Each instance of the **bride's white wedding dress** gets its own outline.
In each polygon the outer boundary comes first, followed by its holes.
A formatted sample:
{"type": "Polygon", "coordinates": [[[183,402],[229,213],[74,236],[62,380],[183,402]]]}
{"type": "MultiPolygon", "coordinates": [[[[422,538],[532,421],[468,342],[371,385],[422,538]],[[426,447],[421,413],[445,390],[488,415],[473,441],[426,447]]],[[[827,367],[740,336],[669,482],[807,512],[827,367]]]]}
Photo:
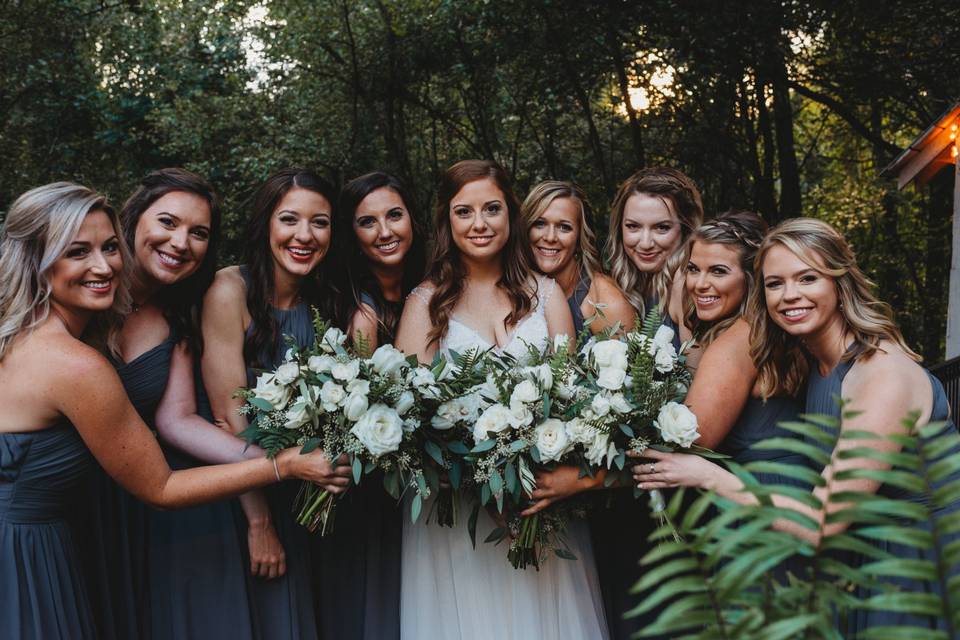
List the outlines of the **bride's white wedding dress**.
{"type": "MultiPolygon", "coordinates": [[[[532,640],[547,639],[604,640],[608,635],[589,533],[585,520],[569,522],[566,539],[577,560],[567,560],[551,555],[540,569],[515,570],[507,559],[506,542],[496,545],[482,542],[496,526],[487,512],[481,508],[477,526],[477,548],[473,549],[467,527],[468,513],[463,509],[454,528],[423,523],[411,524],[408,517],[404,519],[402,547],[401,596],[401,640],[532,640]]],[[[527,358],[528,344],[544,350],[550,341],[543,307],[555,286],[553,279],[542,278],[539,283],[539,302],[536,309],[517,324],[507,344],[496,351],[508,353],[522,362],[527,358]]],[[[471,347],[494,348],[463,319],[452,317],[440,349],[462,352],[471,347]]],[[[432,292],[421,288],[413,292],[426,305],[432,292]]],[[[426,514],[432,505],[428,503],[423,509],[426,514]]]]}

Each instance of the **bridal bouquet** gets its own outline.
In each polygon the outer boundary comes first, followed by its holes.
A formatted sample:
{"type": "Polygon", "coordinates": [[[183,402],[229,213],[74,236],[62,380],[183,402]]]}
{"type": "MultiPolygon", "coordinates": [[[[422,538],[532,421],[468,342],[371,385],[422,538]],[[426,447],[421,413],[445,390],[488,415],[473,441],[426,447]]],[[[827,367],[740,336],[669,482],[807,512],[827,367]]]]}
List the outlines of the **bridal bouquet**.
{"type": "Polygon", "coordinates": [[[531,347],[529,360],[523,365],[507,355],[491,356],[487,361],[485,382],[477,388],[480,412],[472,426],[472,446],[464,458],[471,471],[479,499],[469,528],[475,543],[476,515],[481,507],[494,508],[506,521],[486,538],[486,542],[499,542],[510,536],[508,558],[515,568],[539,567],[551,549],[560,557],[573,558],[563,539],[566,519],[574,509],[566,505],[559,505],[524,518],[518,513],[530,505],[529,495],[536,487],[536,471],[567,460],[572,451],[568,420],[574,415],[578,396],[575,382],[578,375],[576,359],[569,351],[567,336],[559,336],[547,352],[541,353],[531,347]]]}
{"type": "MultiPolygon", "coordinates": [[[[292,347],[287,351],[284,362],[274,370],[260,375],[254,389],[240,392],[247,401],[243,412],[251,417],[250,426],[242,435],[250,442],[262,446],[270,457],[287,447],[300,445],[304,454],[321,447],[333,460],[344,454],[349,458],[355,483],[374,470],[382,471],[386,490],[398,498],[407,487],[416,490],[415,505],[419,505],[431,490],[425,471],[416,433],[423,419],[424,396],[436,393],[431,374],[390,345],[381,346],[367,359],[346,346],[346,335],[315,315],[314,325],[317,338],[313,345],[303,348],[292,347]]],[[[313,531],[328,532],[333,523],[335,502],[334,495],[306,481],[298,499],[298,522],[313,531]]]]}
{"type": "MultiPolygon", "coordinates": [[[[578,381],[585,401],[579,406],[577,426],[570,434],[591,466],[624,469],[628,450],[641,450],[651,446],[688,449],[699,436],[696,416],[682,403],[692,376],[683,364],[684,358],[673,345],[674,330],[661,324],[660,314],[654,309],[644,321],[642,329],[625,334],[622,338],[601,337],[588,343],[580,353],[581,366],[586,375],[578,381]]],[[[656,512],[663,510],[663,497],[658,491],[651,491],[650,496],[652,509],[656,512]]],[[[614,482],[615,474],[609,474],[607,484],[614,482]]]]}

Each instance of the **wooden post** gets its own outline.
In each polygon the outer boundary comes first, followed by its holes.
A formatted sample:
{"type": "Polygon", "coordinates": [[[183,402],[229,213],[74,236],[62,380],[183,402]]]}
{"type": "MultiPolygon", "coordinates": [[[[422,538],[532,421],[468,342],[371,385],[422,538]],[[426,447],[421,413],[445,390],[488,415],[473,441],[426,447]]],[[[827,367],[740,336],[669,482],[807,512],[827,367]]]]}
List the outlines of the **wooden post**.
{"type": "Polygon", "coordinates": [[[960,156],[955,161],[955,176],[953,206],[951,264],[949,283],[949,290],[946,341],[946,358],[949,359],[960,356],[960,156]]]}

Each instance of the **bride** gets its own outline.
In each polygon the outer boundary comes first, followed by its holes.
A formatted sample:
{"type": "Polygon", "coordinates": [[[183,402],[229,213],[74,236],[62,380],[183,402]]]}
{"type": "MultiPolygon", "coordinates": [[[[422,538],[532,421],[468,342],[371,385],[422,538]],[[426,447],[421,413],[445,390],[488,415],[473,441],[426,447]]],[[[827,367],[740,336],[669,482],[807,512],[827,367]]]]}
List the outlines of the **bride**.
{"type": "MultiPolygon", "coordinates": [[[[508,353],[523,362],[530,344],[544,350],[554,335],[573,335],[573,322],[565,299],[551,278],[533,278],[526,234],[519,229],[519,205],[502,168],[491,161],[469,160],[457,163],[442,176],[435,219],[435,244],[428,278],[408,297],[398,330],[397,346],[407,353],[416,353],[421,362],[430,362],[437,350],[463,351],[473,346],[508,353]]],[[[607,630],[586,522],[572,521],[568,527],[568,543],[577,560],[550,558],[540,570],[513,570],[502,547],[481,542],[496,525],[483,509],[477,525],[477,548],[473,549],[464,517],[452,528],[404,522],[401,589],[401,638],[407,640],[450,640],[480,638],[607,638],[607,630]]]]}

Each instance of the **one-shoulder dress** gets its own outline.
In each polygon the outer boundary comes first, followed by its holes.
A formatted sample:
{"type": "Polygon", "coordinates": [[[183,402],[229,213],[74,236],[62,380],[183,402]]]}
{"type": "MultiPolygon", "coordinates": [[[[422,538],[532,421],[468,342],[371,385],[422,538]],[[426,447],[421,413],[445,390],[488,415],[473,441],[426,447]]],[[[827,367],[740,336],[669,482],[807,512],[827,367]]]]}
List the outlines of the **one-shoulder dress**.
{"type": "Polygon", "coordinates": [[[17,433],[0,433],[0,627],[3,637],[12,640],[94,639],[100,637],[96,630],[71,529],[67,520],[69,507],[84,476],[93,465],[92,457],[73,426],[64,420],[51,427],[37,431],[17,433]]]}
{"type": "MultiPolygon", "coordinates": [[[[821,376],[815,365],[811,367],[806,396],[806,414],[820,413],[839,418],[841,414],[837,401],[841,396],[842,382],[856,361],[852,359],[839,363],[827,376],[821,376]]],[[[858,609],[851,612],[845,628],[841,630],[843,637],[853,637],[866,630],[876,627],[905,625],[947,631],[946,621],[935,616],[919,616],[885,610],[858,609]]],[[[924,551],[888,538],[870,538],[866,541],[892,558],[935,560],[938,554],[933,549],[924,551]]],[[[928,372],[933,394],[930,422],[946,421],[943,429],[930,439],[935,439],[948,431],[957,429],[949,415],[949,406],[944,389],[939,380],[928,372]]],[[[896,578],[884,577],[882,581],[885,589],[908,593],[943,594],[942,585],[915,578],[896,578]]],[[[888,484],[881,484],[876,495],[931,506],[928,494],[919,494],[888,484]]],[[[918,521],[897,518],[897,525],[911,527],[927,533],[933,531],[932,521],[918,521]]],[[[943,508],[933,508],[933,520],[938,521],[960,511],[960,503],[954,502],[943,508]]],[[[859,553],[851,552],[841,559],[850,566],[860,566],[872,560],[859,553]]],[[[938,546],[940,558],[946,546],[960,544],[960,533],[953,533],[939,540],[938,546]]],[[[933,485],[933,491],[949,482],[956,482],[960,474],[955,471],[933,485]]],[[[855,595],[859,598],[867,598],[882,591],[860,587],[855,595]]],[[[955,579],[960,573],[960,565],[947,566],[947,579],[955,579]]],[[[943,452],[943,456],[953,454],[957,450],[943,452]]],[[[929,470],[929,464],[925,462],[924,471],[929,470]]]]}

